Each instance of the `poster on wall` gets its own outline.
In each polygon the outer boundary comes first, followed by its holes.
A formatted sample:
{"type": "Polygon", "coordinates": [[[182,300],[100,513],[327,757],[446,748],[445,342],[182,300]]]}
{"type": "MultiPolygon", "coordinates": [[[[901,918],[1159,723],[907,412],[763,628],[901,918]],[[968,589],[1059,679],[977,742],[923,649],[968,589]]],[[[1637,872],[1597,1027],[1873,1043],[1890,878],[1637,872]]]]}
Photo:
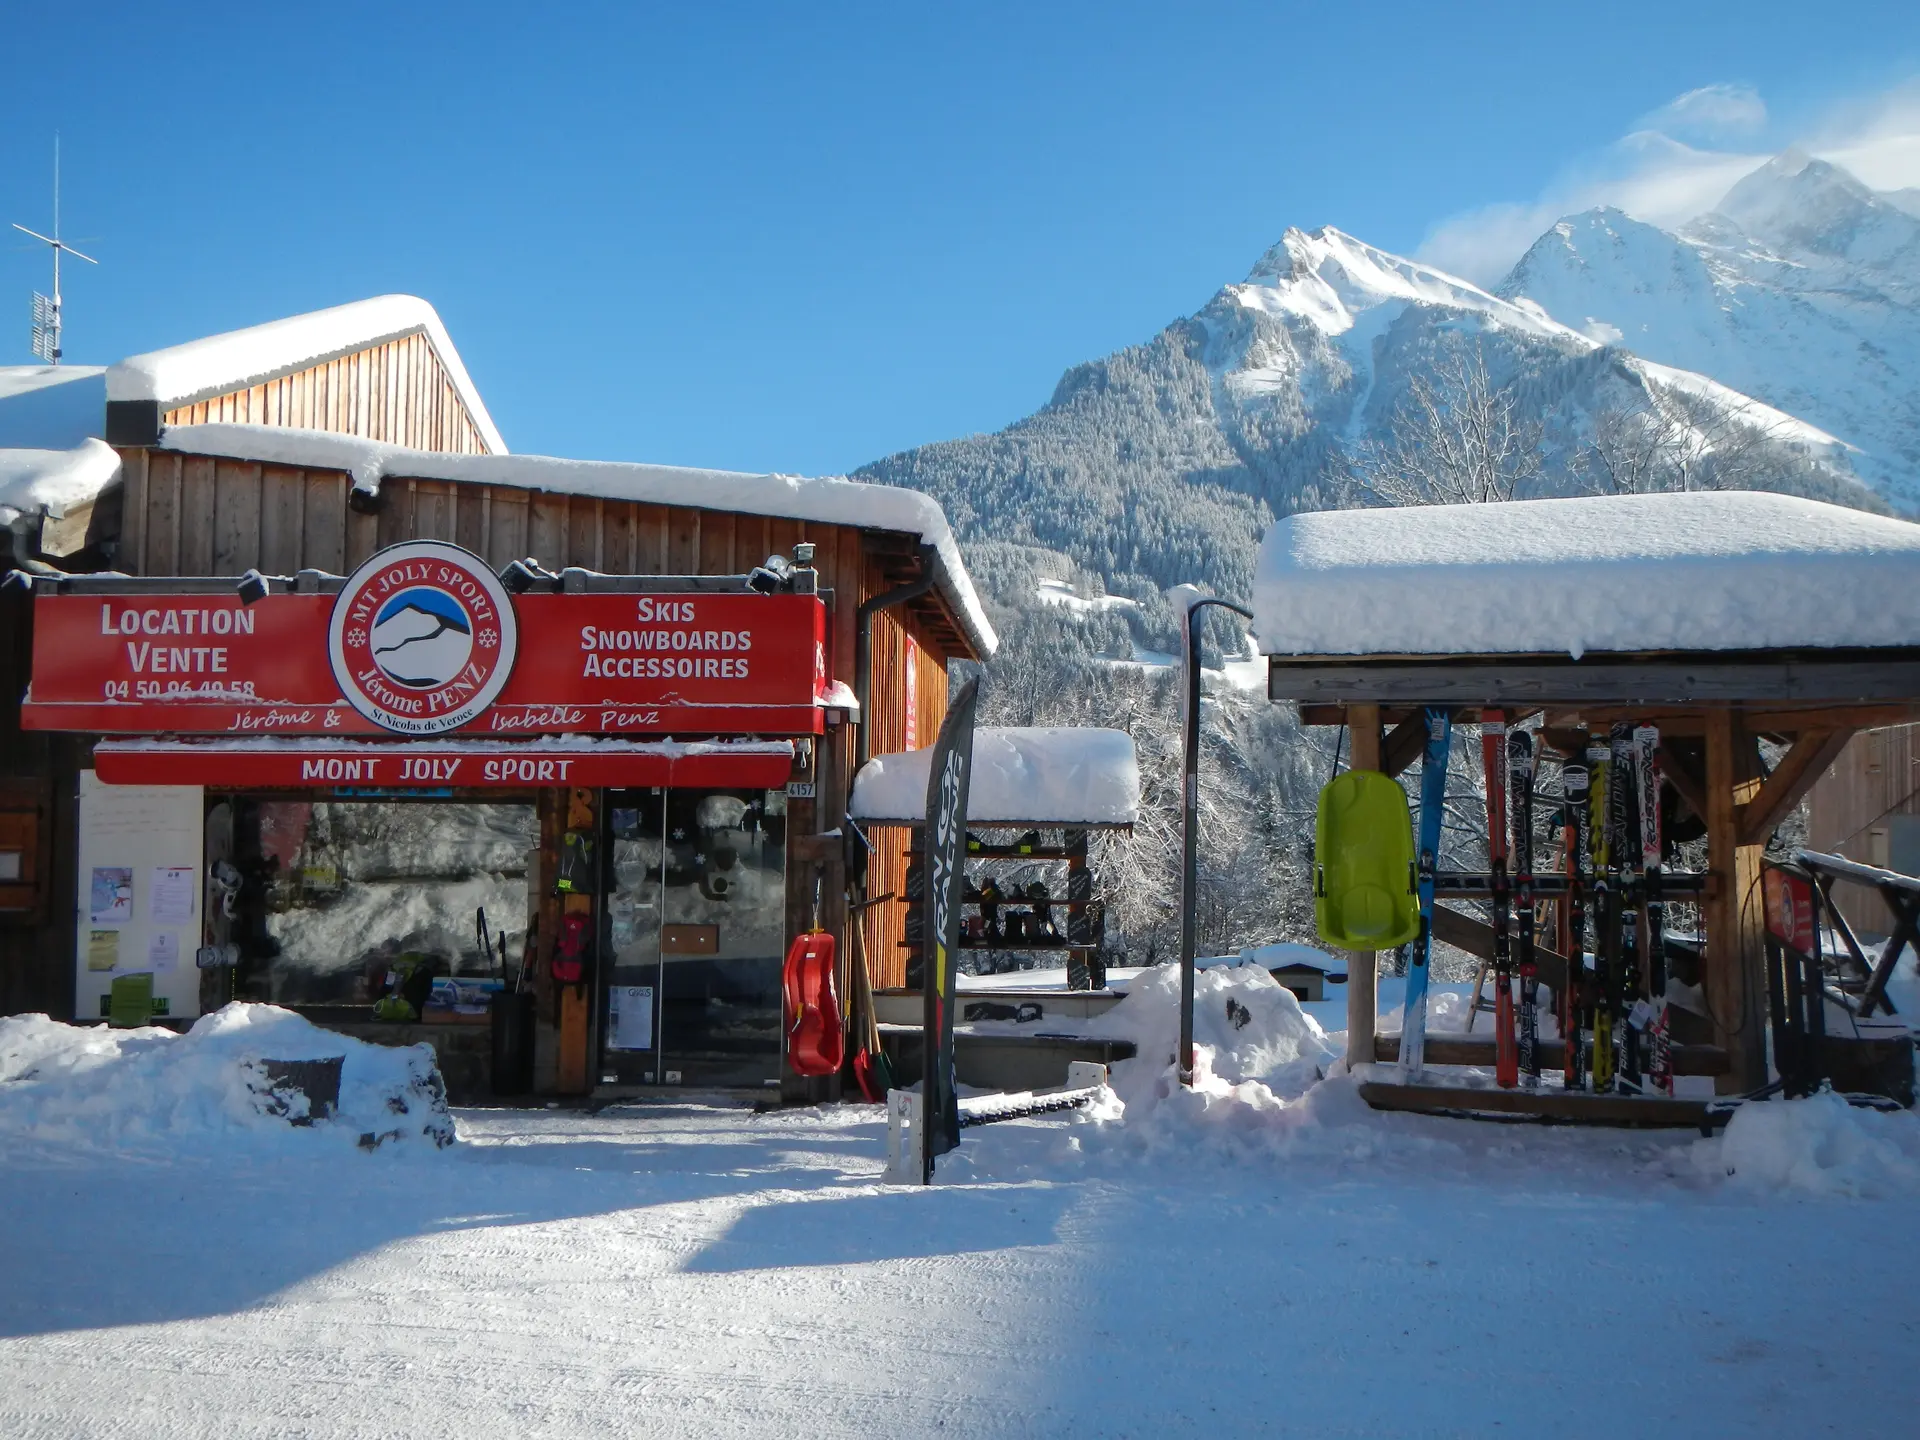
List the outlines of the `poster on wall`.
{"type": "Polygon", "coordinates": [[[91,869],[89,919],[95,925],[124,923],[132,918],[132,869],[125,867],[96,866],[91,869]]]}
{"type": "Polygon", "coordinates": [[[82,877],[76,915],[75,1018],[81,1022],[104,1019],[114,979],[148,973],[153,981],[153,1016],[158,1019],[192,1019],[199,1015],[200,976],[196,967],[181,964],[181,954],[191,955],[200,945],[204,801],[201,788],[188,786],[121,786],[101,784],[92,770],[80,771],[79,866],[82,877]]]}

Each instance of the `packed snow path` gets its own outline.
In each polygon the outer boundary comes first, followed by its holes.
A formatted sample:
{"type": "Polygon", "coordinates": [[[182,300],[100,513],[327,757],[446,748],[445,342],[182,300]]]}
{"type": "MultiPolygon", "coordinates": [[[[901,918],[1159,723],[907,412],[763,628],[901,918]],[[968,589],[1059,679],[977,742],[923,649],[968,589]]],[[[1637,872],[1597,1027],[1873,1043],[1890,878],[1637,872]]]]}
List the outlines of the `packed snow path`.
{"type": "Polygon", "coordinates": [[[1912,1243],[1913,1198],[1829,1198],[1726,1180],[1718,1140],[1515,1128],[1367,1112],[1339,1080],[1306,1097],[1307,1123],[1263,1133],[1163,1123],[1144,1132],[1079,1115],[976,1130],[930,1191],[879,1185],[883,1127],[877,1106],[758,1115],[690,1100],[603,1113],[463,1111],[453,1149],[109,1151],[9,1138],[0,1191],[0,1433],[12,1437],[806,1435],[1489,1435],[1910,1435],[1920,1385],[1912,1360],[1920,1335],[1920,1248],[1912,1243]]]}

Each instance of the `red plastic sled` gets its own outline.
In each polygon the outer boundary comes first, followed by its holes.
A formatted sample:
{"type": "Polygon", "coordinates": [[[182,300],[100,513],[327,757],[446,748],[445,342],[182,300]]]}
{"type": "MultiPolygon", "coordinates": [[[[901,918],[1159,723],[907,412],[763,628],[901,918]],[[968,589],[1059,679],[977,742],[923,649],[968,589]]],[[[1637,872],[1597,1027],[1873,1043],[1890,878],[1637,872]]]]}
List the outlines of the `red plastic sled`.
{"type": "Polygon", "coordinates": [[[788,1024],[788,1056],[794,1072],[803,1076],[823,1076],[838,1073],[845,1059],[845,1040],[836,985],[836,945],[832,934],[814,929],[796,937],[787,955],[782,975],[788,1024]]]}

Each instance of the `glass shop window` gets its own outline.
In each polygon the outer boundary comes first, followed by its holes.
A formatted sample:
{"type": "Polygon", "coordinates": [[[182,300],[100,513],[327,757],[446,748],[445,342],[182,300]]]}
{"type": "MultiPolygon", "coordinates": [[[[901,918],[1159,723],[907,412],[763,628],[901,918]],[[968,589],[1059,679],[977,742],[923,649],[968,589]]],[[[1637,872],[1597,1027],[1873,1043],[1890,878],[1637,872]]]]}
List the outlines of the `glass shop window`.
{"type": "MultiPolygon", "coordinates": [[[[501,976],[500,936],[506,934],[508,974],[518,973],[528,923],[530,874],[537,873],[538,819],[532,804],[248,800],[218,805],[209,817],[209,858],[223,842],[219,827],[230,823],[236,866],[243,878],[234,922],[242,956],[241,988],[254,998],[285,1005],[366,1005],[378,998],[395,970],[424,968],[435,976],[482,980],[501,976]],[[484,909],[492,938],[491,954],[481,954],[476,913],[484,909]]],[[[484,1004],[478,991],[464,1000],[484,1004]]]]}

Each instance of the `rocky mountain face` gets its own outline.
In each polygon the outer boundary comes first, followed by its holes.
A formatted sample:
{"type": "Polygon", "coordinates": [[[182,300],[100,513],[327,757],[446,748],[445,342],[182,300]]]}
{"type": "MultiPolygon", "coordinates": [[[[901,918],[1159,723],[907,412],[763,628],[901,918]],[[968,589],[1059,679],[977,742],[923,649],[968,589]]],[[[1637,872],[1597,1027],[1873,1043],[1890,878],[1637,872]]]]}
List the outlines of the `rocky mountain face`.
{"type": "Polygon", "coordinates": [[[1511,300],[1532,302],[1584,334],[1657,362],[1696,371],[1816,426],[1845,442],[1853,471],[1904,512],[1920,508],[1920,237],[1914,192],[1878,196],[1837,166],[1788,152],[1746,177],[1710,212],[1671,234],[1608,208],[1565,218],[1535,243],[1498,289],[1511,300]]]}

